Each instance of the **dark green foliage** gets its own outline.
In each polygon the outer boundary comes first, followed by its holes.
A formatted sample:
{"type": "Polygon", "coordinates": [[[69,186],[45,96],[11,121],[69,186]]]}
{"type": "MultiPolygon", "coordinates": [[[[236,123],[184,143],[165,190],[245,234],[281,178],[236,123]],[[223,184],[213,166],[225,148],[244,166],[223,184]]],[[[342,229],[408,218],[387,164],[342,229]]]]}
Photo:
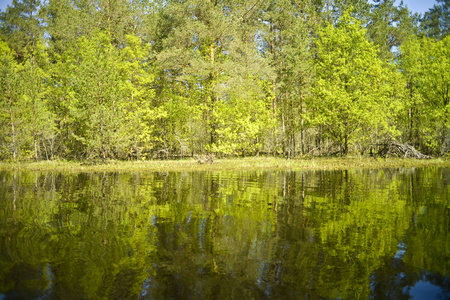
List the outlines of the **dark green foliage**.
{"type": "Polygon", "coordinates": [[[39,40],[43,32],[43,26],[41,18],[39,16],[39,9],[41,6],[40,0],[13,0],[11,6],[8,6],[5,12],[0,12],[0,38],[7,42],[9,46],[15,53],[18,61],[22,61],[27,52],[34,51],[36,44],[39,40]]]}
{"type": "Polygon", "coordinates": [[[414,21],[417,16],[411,15],[407,8],[402,5],[397,7],[394,0],[377,0],[374,5],[371,12],[371,17],[367,28],[370,39],[380,48],[380,58],[385,59],[392,59],[394,56],[395,47],[399,47],[408,37],[410,35],[414,33],[414,21]]]}
{"type": "Polygon", "coordinates": [[[429,11],[424,14],[422,21],[422,27],[427,36],[438,39],[442,39],[450,34],[450,1],[446,0],[437,0],[437,4],[434,5],[429,11]]]}

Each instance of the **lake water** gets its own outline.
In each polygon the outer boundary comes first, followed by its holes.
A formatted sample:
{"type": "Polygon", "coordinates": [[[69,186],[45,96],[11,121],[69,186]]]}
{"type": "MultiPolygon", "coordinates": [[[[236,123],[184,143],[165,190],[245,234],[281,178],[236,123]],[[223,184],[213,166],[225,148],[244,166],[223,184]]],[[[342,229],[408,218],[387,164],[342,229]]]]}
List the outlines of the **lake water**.
{"type": "Polygon", "coordinates": [[[0,299],[274,299],[450,299],[450,172],[448,168],[410,169],[292,172],[287,171],[265,172],[123,173],[68,173],[0,172],[0,299]]]}

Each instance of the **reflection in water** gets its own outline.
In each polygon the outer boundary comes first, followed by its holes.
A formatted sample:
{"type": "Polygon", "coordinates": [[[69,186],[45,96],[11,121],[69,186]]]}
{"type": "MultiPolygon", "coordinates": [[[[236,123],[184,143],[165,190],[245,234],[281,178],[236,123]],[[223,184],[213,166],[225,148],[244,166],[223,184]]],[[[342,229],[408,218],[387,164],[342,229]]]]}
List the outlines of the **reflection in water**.
{"type": "Polygon", "coordinates": [[[449,298],[450,212],[450,170],[441,168],[365,171],[277,172],[111,173],[80,174],[9,172],[0,172],[0,194],[4,195],[0,207],[0,298],[122,299],[127,298],[154,299],[220,298],[259,299],[275,298],[288,299],[368,299],[419,299],[425,292],[428,298],[449,298]]]}

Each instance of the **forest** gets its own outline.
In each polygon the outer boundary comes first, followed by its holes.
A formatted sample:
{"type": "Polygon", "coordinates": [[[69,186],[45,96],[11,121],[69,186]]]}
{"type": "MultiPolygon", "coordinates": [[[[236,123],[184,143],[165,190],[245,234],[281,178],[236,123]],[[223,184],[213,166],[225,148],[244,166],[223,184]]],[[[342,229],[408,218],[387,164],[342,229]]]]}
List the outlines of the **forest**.
{"type": "Polygon", "coordinates": [[[114,0],[13,0],[0,17],[0,160],[136,160],[190,157],[209,154],[219,157],[267,155],[284,157],[370,155],[389,143],[409,145],[427,155],[449,157],[450,150],[450,0],[440,0],[423,15],[411,12],[402,2],[396,5],[394,0],[114,0]]]}

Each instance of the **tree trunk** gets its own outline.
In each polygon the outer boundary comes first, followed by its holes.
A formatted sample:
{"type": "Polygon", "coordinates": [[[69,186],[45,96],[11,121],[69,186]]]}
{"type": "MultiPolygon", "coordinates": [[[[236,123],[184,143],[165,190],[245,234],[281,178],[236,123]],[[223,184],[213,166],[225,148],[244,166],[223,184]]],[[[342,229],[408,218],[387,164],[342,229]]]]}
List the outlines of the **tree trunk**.
{"type": "Polygon", "coordinates": [[[103,103],[101,87],[101,83],[99,80],[98,84],[99,90],[99,96],[98,101],[100,118],[100,138],[101,150],[102,162],[105,163],[106,159],[106,155],[105,151],[106,151],[104,143],[104,131],[103,114],[102,103],[103,103]]]}
{"type": "Polygon", "coordinates": [[[292,156],[295,157],[296,153],[296,148],[295,129],[295,125],[294,106],[294,100],[292,96],[291,99],[291,125],[290,127],[292,139],[292,156]]]}
{"type": "MultiPolygon", "coordinates": [[[[34,157],[36,162],[38,161],[37,148],[37,143],[36,124],[36,98],[34,94],[35,91],[32,91],[33,95],[32,101],[33,105],[33,111],[32,109],[33,117],[33,130],[34,150],[34,157]]],[[[32,76],[33,87],[34,89],[34,71],[33,73],[34,67],[34,56],[32,56],[31,64],[32,68],[32,72],[31,73],[33,77],[32,76]]]]}
{"type": "Polygon", "coordinates": [[[281,104],[282,110],[281,108],[282,117],[281,115],[282,121],[282,127],[283,139],[282,143],[283,147],[283,155],[286,155],[286,127],[285,122],[284,103],[283,98],[284,97],[280,96],[281,100],[281,104]]]}
{"type": "Polygon", "coordinates": [[[34,148],[34,157],[36,162],[38,161],[37,150],[37,144],[36,127],[36,120],[35,105],[33,100],[33,130],[34,148]]]}
{"type": "Polygon", "coordinates": [[[11,126],[12,134],[12,141],[13,159],[16,160],[16,149],[15,132],[14,119],[13,115],[12,106],[12,93],[10,84],[8,81],[9,100],[9,110],[11,126]]]}
{"type": "Polygon", "coordinates": [[[304,94],[300,93],[300,114],[301,138],[301,147],[302,155],[306,154],[305,153],[304,142],[304,130],[303,125],[304,127],[303,120],[303,95],[304,94]]]}
{"type": "MultiPolygon", "coordinates": [[[[413,144],[414,144],[413,137],[413,119],[414,113],[413,115],[413,110],[414,104],[409,110],[409,122],[410,120],[409,129],[409,141],[413,144]]],[[[413,100],[413,91],[412,82],[410,82],[407,84],[409,85],[410,99],[413,100]]],[[[411,80],[412,81],[412,77],[411,80]]]]}
{"type": "MultiPolygon", "coordinates": [[[[214,91],[213,93],[215,75],[213,70],[210,75],[210,84],[209,82],[210,89],[209,94],[210,110],[211,108],[210,115],[210,144],[212,145],[216,143],[216,129],[214,117],[214,106],[215,100],[214,91]]],[[[215,63],[215,42],[210,43],[210,61],[212,65],[213,67],[215,63]]]]}
{"type": "Polygon", "coordinates": [[[344,149],[343,154],[346,155],[348,154],[348,134],[345,134],[344,141],[344,149]]]}

